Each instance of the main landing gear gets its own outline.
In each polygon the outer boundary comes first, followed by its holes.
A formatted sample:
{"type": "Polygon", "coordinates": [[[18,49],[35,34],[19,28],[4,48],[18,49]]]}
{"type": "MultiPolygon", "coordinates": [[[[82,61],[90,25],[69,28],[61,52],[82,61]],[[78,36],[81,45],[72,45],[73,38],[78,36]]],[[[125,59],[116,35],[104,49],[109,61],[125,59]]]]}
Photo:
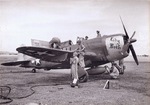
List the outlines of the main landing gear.
{"type": "Polygon", "coordinates": [[[114,67],[116,67],[119,72],[119,74],[124,74],[125,67],[122,60],[119,61],[119,66],[117,63],[113,62],[112,63],[111,71],[113,71],[114,67]]]}
{"type": "Polygon", "coordinates": [[[31,72],[34,73],[36,73],[36,69],[34,67],[31,72]]]}
{"type": "Polygon", "coordinates": [[[83,76],[79,77],[79,81],[80,83],[87,82],[89,76],[86,70],[85,73],[83,76]]]}

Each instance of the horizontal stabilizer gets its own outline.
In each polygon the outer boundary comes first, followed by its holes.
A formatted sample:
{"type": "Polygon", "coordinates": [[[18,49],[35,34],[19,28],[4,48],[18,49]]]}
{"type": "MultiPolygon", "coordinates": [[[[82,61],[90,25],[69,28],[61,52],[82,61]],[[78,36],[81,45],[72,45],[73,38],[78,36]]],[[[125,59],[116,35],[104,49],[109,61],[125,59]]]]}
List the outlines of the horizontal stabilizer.
{"type": "Polygon", "coordinates": [[[10,62],[3,63],[0,65],[9,66],[15,66],[28,63],[31,61],[29,60],[25,60],[27,61],[22,61],[10,62]]]}

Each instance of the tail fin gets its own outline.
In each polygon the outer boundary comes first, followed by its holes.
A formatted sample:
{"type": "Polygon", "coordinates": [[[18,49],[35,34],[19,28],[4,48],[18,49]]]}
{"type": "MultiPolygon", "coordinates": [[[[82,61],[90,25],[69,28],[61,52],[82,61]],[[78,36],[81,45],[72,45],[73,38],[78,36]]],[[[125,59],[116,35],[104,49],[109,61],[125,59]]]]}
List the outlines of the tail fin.
{"type": "Polygon", "coordinates": [[[25,59],[25,55],[21,53],[18,53],[18,57],[17,61],[24,61],[25,59]]]}
{"type": "Polygon", "coordinates": [[[28,60],[32,60],[33,58],[27,55],[20,53],[18,53],[18,57],[17,61],[23,61],[28,60]]]}
{"type": "MultiPolygon", "coordinates": [[[[23,61],[28,60],[32,60],[33,58],[29,56],[18,52],[18,56],[17,61],[23,61]]],[[[21,47],[26,46],[23,44],[21,44],[21,47]]]]}

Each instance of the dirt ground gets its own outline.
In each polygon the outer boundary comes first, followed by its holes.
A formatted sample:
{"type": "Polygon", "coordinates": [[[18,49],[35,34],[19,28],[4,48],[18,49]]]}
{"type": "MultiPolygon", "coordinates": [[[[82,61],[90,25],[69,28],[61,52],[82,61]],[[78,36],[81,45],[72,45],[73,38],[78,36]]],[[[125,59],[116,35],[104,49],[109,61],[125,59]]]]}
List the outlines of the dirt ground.
{"type": "MultiPolygon", "coordinates": [[[[28,103],[40,103],[50,105],[150,105],[150,63],[142,63],[138,66],[133,62],[127,62],[125,63],[126,67],[125,74],[119,76],[119,79],[115,80],[110,79],[109,75],[102,74],[104,75],[99,75],[89,76],[89,78],[88,82],[79,84],[79,88],[71,88],[70,85],[70,71],[68,70],[52,70],[50,71],[38,70],[37,73],[31,73],[31,69],[27,69],[18,67],[5,67],[0,65],[0,86],[9,86],[11,89],[11,93],[7,96],[9,97],[13,100],[10,104],[9,102],[8,105],[25,105],[28,103]],[[107,80],[110,80],[110,89],[103,89],[104,85],[107,80]]],[[[9,59],[0,58],[0,63],[8,60],[9,59]]],[[[9,101],[7,100],[0,99],[0,103],[2,102],[9,101]]]]}

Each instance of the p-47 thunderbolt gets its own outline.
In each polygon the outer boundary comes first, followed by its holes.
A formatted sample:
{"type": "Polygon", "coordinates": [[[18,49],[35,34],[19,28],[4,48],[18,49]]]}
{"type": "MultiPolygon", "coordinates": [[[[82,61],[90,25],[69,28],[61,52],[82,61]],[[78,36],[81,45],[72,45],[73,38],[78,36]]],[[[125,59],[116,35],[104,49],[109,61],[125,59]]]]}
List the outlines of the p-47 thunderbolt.
{"type": "MultiPolygon", "coordinates": [[[[135,31],[131,37],[130,38],[125,27],[122,21],[123,20],[121,20],[125,34],[121,34],[105,35],[101,36],[91,39],[85,40],[87,39],[82,39],[82,43],[85,47],[84,62],[85,60],[85,67],[90,68],[86,71],[79,72],[79,74],[81,78],[79,78],[84,80],[82,81],[86,81],[88,76],[88,74],[97,74],[104,73],[106,70],[106,68],[104,68],[98,67],[101,65],[114,62],[115,61],[120,61],[129,55],[130,50],[132,54],[135,61],[137,65],[139,64],[138,61],[136,54],[133,47],[132,43],[136,42],[136,39],[133,39],[133,38],[135,34],[135,31]]],[[[39,68],[40,67],[51,69],[69,69],[70,67],[70,59],[72,56],[74,51],[77,49],[78,45],[79,44],[73,44],[71,41],[71,40],[64,42],[60,43],[62,42],[57,38],[53,38],[50,42],[46,42],[36,43],[39,45],[33,46],[26,46],[20,47],[16,49],[18,52],[23,54],[28,55],[37,59],[39,59],[38,64],[39,68]],[[42,66],[45,65],[44,67],[42,66]]],[[[120,66],[116,64],[116,68],[119,70],[120,74],[123,74],[124,72],[124,66],[120,66]]]]}

